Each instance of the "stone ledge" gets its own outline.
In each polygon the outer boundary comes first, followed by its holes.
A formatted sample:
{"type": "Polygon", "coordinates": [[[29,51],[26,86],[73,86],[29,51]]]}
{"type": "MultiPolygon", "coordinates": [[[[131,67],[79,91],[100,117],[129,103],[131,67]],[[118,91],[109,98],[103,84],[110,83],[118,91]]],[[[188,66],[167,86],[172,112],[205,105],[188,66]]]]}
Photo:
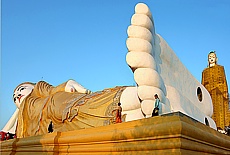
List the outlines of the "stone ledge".
{"type": "Polygon", "coordinates": [[[1,142],[1,153],[4,154],[47,154],[98,154],[154,154],[205,154],[203,153],[212,154],[230,154],[230,137],[222,134],[203,124],[179,112],[176,112],[160,116],[122,123],[106,126],[88,129],[78,130],[66,132],[56,132],[44,135],[10,140],[1,142]]]}

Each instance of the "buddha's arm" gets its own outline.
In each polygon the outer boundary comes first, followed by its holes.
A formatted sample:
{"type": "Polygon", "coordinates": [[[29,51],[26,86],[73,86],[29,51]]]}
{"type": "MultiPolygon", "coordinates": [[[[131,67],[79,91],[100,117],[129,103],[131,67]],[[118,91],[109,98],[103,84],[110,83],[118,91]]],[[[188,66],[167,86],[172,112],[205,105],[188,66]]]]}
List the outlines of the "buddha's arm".
{"type": "Polygon", "coordinates": [[[34,89],[34,93],[36,93],[36,95],[42,97],[51,95],[56,93],[59,92],[63,91],[68,92],[75,92],[84,93],[88,94],[92,92],[91,91],[85,88],[75,81],[73,80],[68,80],[68,81],[59,85],[55,87],[44,81],[39,81],[36,85],[34,89]]]}
{"type": "Polygon", "coordinates": [[[81,85],[75,81],[73,80],[69,80],[66,82],[65,91],[68,92],[76,92],[88,94],[92,92],[91,91],[85,88],[81,85]]]}
{"type": "Polygon", "coordinates": [[[228,98],[228,88],[227,81],[225,73],[225,70],[223,66],[220,68],[222,69],[223,77],[222,76],[223,80],[224,93],[224,97],[227,98],[228,98]]]}
{"type": "Polygon", "coordinates": [[[10,119],[1,131],[13,133],[11,132],[16,132],[14,131],[16,130],[11,128],[15,127],[15,123],[17,123],[17,120],[19,109],[17,108],[14,113],[11,117],[10,119]]]}

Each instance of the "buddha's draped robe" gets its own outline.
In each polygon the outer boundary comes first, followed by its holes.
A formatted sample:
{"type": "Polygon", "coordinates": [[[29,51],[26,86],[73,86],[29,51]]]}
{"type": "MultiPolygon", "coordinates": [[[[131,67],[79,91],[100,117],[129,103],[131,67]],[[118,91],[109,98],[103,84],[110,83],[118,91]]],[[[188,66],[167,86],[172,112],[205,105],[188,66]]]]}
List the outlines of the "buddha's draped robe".
{"type": "Polygon", "coordinates": [[[16,134],[18,138],[44,134],[48,133],[48,126],[52,120],[54,132],[57,131],[61,132],[94,127],[108,125],[114,123],[116,118],[113,112],[117,107],[117,103],[119,102],[121,93],[126,87],[118,87],[107,89],[90,94],[85,94],[76,92],[70,93],[65,91],[66,82],[56,87],[54,87],[43,81],[39,81],[35,86],[31,94],[26,97],[21,104],[19,112],[16,134]]]}

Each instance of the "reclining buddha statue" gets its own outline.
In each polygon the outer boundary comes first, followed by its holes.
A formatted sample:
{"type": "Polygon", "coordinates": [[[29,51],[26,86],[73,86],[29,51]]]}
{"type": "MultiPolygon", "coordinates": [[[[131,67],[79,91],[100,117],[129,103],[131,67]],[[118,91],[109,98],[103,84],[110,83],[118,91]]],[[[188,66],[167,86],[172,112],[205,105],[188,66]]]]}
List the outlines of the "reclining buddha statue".
{"type": "Polygon", "coordinates": [[[208,125],[212,128],[216,129],[216,125],[211,117],[213,112],[212,102],[209,94],[202,84],[196,80],[181,62],[166,42],[160,35],[155,33],[154,22],[150,10],[147,5],[140,3],[135,6],[135,12],[131,19],[131,24],[127,30],[128,36],[126,44],[128,51],[126,58],[127,63],[133,72],[135,81],[137,86],[111,88],[96,92],[92,92],[79,84],[75,80],[70,80],[60,85],[55,87],[44,81],[40,81],[36,83],[25,82],[16,87],[13,94],[14,102],[18,108],[15,113],[2,131],[15,131],[18,138],[30,136],[39,135],[48,133],[48,126],[52,120],[53,125],[53,131],[67,131],[101,126],[113,124],[116,116],[113,112],[117,107],[119,102],[122,108],[122,121],[124,122],[151,117],[155,104],[155,100],[154,95],[157,94],[160,100],[159,107],[159,115],[179,111],[204,124],[208,125]]]}
{"type": "Polygon", "coordinates": [[[117,109],[117,105],[120,101],[120,97],[125,87],[117,87],[100,91],[93,93],[83,87],[73,80],[70,80],[56,87],[53,86],[44,81],[40,81],[35,84],[27,82],[23,83],[16,87],[13,97],[15,102],[19,109],[17,127],[16,133],[17,137],[25,137],[35,135],[39,135],[44,134],[48,132],[48,127],[51,121],[52,121],[54,131],[67,131],[88,128],[106,125],[114,123],[115,118],[115,114],[112,112],[117,109]]]}

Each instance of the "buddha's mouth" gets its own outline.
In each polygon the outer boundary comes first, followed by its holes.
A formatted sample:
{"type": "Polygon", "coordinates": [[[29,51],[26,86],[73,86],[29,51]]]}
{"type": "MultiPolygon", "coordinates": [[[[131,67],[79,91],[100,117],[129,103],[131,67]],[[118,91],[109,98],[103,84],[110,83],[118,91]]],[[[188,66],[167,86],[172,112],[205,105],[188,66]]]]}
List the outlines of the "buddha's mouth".
{"type": "Polygon", "coordinates": [[[18,99],[19,103],[20,103],[21,98],[25,95],[21,95],[18,99]]]}

